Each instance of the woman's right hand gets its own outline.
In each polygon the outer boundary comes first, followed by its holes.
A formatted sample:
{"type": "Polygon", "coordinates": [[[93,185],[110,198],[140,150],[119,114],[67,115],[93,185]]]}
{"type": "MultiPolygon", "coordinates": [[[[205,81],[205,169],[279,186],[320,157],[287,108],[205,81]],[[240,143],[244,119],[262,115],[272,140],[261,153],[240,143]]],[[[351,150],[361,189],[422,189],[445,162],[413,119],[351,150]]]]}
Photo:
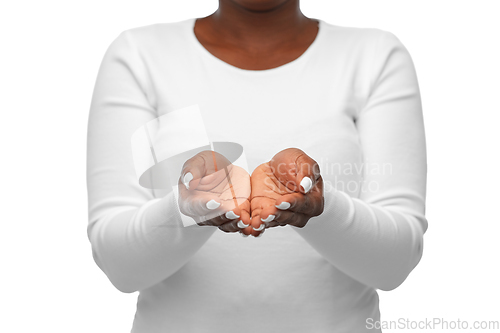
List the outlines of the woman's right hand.
{"type": "Polygon", "coordinates": [[[215,226],[225,232],[241,232],[245,235],[251,234],[250,217],[250,203],[249,198],[251,193],[250,180],[250,175],[242,168],[231,164],[223,155],[212,151],[203,151],[185,162],[179,180],[179,206],[182,213],[193,218],[199,226],[215,226]]]}

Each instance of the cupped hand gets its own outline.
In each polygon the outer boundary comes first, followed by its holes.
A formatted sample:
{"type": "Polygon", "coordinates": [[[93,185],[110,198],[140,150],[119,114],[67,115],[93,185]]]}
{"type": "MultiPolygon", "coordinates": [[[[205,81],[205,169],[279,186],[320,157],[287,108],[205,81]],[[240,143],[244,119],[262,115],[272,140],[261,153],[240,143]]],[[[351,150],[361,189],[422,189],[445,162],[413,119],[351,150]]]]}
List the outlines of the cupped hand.
{"type": "Polygon", "coordinates": [[[321,214],[324,208],[323,187],[323,182],[318,165],[314,160],[301,150],[296,148],[288,148],[275,155],[270,162],[264,163],[255,169],[251,177],[251,226],[253,235],[264,232],[265,228],[289,225],[301,228],[305,226],[310,219],[321,214]]]}
{"type": "Polygon", "coordinates": [[[182,213],[193,218],[199,226],[215,226],[225,232],[237,232],[250,225],[250,175],[240,167],[233,165],[221,154],[211,151],[203,151],[185,162],[179,180],[179,207],[182,213]]]}

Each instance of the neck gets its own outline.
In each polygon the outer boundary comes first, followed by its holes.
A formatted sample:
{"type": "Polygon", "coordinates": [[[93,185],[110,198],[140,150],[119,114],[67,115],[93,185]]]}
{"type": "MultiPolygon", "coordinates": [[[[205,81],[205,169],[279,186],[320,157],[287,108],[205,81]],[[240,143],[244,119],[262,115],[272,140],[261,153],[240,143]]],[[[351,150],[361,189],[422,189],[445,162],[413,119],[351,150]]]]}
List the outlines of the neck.
{"type": "Polygon", "coordinates": [[[238,4],[231,0],[219,0],[219,7],[216,12],[205,18],[211,31],[212,36],[223,43],[251,53],[261,50],[277,49],[292,43],[298,39],[307,32],[307,28],[311,26],[312,20],[303,15],[299,7],[299,0],[290,0],[283,3],[270,9],[254,10],[246,8],[238,4]]]}

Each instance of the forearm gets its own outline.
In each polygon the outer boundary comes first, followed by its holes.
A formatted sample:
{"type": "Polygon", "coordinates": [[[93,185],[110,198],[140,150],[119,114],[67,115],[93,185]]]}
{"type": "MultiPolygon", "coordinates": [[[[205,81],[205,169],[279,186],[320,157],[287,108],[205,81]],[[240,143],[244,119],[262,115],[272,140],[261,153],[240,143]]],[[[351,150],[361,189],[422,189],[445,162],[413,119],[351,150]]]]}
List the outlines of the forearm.
{"type": "Polygon", "coordinates": [[[123,292],[129,293],[147,288],[167,278],[183,266],[202,246],[210,237],[217,228],[195,225],[184,227],[177,209],[172,191],[166,197],[149,201],[140,207],[112,211],[97,220],[89,225],[88,234],[91,242],[95,261],[105,273],[116,288],[123,292]]]}
{"type": "Polygon", "coordinates": [[[394,289],[402,283],[420,260],[423,250],[423,236],[428,227],[425,215],[426,178],[427,170],[425,135],[422,109],[416,73],[412,60],[407,50],[397,37],[390,33],[380,32],[373,54],[371,75],[365,78],[368,85],[365,104],[357,112],[355,124],[362,151],[364,165],[391,165],[391,174],[372,172],[364,167],[363,184],[377,184],[377,191],[359,191],[359,198],[352,198],[344,192],[325,191],[325,210],[318,218],[310,220],[304,229],[296,229],[309,243],[331,263],[350,276],[367,285],[384,290],[394,289]]]}
{"type": "Polygon", "coordinates": [[[375,204],[368,204],[359,199],[349,197],[345,192],[325,192],[325,210],[321,216],[310,220],[304,228],[294,228],[301,236],[327,260],[348,275],[365,284],[381,290],[391,290],[399,286],[418,263],[422,255],[423,245],[423,237],[427,224],[424,216],[416,211],[408,211],[404,212],[395,205],[390,208],[375,204]]]}

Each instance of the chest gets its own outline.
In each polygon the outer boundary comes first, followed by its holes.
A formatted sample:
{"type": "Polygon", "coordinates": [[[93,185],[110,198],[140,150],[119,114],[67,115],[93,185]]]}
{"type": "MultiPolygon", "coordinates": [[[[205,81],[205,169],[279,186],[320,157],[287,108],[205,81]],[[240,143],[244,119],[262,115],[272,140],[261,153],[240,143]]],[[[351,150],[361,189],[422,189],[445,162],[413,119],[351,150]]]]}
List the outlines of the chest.
{"type": "Polygon", "coordinates": [[[300,148],[319,163],[326,186],[342,187],[353,196],[357,195],[358,185],[361,179],[362,150],[359,143],[354,118],[359,102],[349,85],[337,83],[335,79],[323,80],[312,73],[291,73],[286,75],[266,78],[242,77],[200,71],[195,77],[183,77],[161,85],[165,88],[159,93],[158,114],[162,115],[180,108],[197,104],[200,110],[206,132],[210,141],[234,142],[242,145],[250,174],[260,164],[268,161],[278,152],[289,147],[300,148]],[[347,189],[347,184],[351,184],[351,190],[347,189]]]}

